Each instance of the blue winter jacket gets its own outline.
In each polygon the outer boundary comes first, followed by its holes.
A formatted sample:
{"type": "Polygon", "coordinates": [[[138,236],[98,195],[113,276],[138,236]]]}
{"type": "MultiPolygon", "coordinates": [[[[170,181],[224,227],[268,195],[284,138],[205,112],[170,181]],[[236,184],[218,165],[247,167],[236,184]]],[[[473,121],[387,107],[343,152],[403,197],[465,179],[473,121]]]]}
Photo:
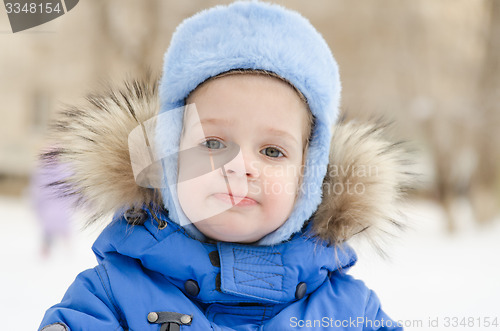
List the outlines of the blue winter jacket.
{"type": "Polygon", "coordinates": [[[305,232],[295,235],[291,240],[275,246],[257,246],[228,243],[204,243],[189,237],[183,228],[170,221],[167,214],[153,217],[149,211],[144,211],[146,222],[142,225],[129,225],[123,216],[117,217],[103,232],[92,246],[100,265],[79,274],[60,302],[48,310],[40,326],[41,330],[182,330],[189,331],[230,330],[403,330],[382,311],[378,297],[360,281],[347,274],[348,269],[355,264],[357,258],[353,250],[347,245],[337,249],[311,237],[305,232]]]}

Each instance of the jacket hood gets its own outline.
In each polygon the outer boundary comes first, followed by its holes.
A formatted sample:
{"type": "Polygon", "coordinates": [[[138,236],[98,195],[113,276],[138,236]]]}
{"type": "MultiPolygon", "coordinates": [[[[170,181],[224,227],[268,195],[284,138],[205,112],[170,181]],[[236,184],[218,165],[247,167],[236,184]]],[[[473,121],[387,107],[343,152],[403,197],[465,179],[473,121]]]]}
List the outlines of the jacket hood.
{"type": "Polygon", "coordinates": [[[180,289],[185,288],[189,291],[185,284],[187,279],[196,289],[196,300],[205,303],[218,302],[284,304],[296,300],[297,292],[302,282],[308,283],[301,288],[311,294],[335,271],[345,271],[356,263],[356,254],[347,244],[340,247],[330,246],[314,237],[307,229],[284,243],[272,246],[253,246],[222,242],[214,243],[204,243],[190,237],[184,228],[169,220],[167,213],[152,214],[149,210],[143,210],[142,216],[144,223],[131,228],[124,216],[118,217],[105,229],[94,244],[93,249],[99,261],[116,254],[134,259],[149,271],[160,273],[180,289]]]}
{"type": "MultiPolygon", "coordinates": [[[[52,138],[58,145],[41,156],[48,166],[61,162],[66,163],[71,174],[65,179],[50,184],[58,187],[60,194],[76,196],[77,205],[90,214],[89,223],[107,222],[111,214],[122,213],[129,209],[139,209],[145,206],[154,211],[164,209],[161,193],[158,189],[138,185],[129,150],[129,136],[133,129],[143,128],[144,124],[159,113],[158,87],[156,79],[150,78],[126,82],[123,87],[109,89],[101,95],[89,95],[87,105],[80,107],[69,107],[61,113],[52,130],[52,138]]],[[[410,159],[403,144],[391,142],[385,139],[385,126],[376,124],[347,123],[341,121],[333,130],[328,169],[323,184],[323,195],[321,204],[311,219],[311,232],[331,244],[340,245],[353,237],[364,238],[374,244],[379,242],[379,238],[403,227],[398,208],[400,200],[413,181],[410,159]]]]}

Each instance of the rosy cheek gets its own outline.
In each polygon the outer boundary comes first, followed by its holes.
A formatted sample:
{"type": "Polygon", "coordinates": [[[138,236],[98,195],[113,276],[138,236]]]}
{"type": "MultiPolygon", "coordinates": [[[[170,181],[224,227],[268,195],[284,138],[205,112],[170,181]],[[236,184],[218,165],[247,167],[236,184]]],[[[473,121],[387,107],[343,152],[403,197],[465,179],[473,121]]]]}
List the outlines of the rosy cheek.
{"type": "Polygon", "coordinates": [[[293,201],[297,193],[298,183],[298,179],[294,176],[269,176],[264,183],[263,189],[265,194],[268,199],[276,201],[282,201],[285,203],[289,201],[293,201]]]}

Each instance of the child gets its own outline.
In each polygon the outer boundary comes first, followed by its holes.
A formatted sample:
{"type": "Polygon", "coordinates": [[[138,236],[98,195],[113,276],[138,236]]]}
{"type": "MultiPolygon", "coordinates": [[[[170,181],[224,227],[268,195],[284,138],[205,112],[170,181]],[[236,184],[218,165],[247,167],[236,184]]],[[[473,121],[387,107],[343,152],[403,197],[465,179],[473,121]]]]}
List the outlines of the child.
{"type": "Polygon", "coordinates": [[[59,180],[63,180],[68,176],[68,172],[62,164],[57,164],[53,167],[37,166],[32,177],[30,189],[30,194],[31,202],[38,220],[41,226],[42,232],[41,254],[43,258],[49,258],[55,242],[62,239],[68,244],[70,241],[72,222],[74,217],[72,208],[74,201],[68,197],[59,197],[57,188],[51,187],[50,184],[59,180]]]}
{"type": "Polygon", "coordinates": [[[69,110],[57,126],[61,149],[56,156],[72,166],[73,174],[63,184],[88,207],[96,211],[93,220],[114,211],[115,218],[92,246],[100,265],[80,274],[59,303],[47,311],[40,328],[44,330],[284,330],[294,329],[401,330],[400,326],[383,312],[375,293],[345,273],[357,260],[346,240],[364,235],[371,241],[376,232],[400,224],[392,219],[395,203],[408,176],[399,147],[382,139],[380,128],[369,126],[339,125],[331,132],[338,113],[340,85],[337,65],[325,41],[305,18],[280,6],[257,2],[238,2],[203,11],[183,22],[177,29],[166,54],[158,97],[156,83],[132,82],[123,89],[90,99],[90,108],[69,110]]]}

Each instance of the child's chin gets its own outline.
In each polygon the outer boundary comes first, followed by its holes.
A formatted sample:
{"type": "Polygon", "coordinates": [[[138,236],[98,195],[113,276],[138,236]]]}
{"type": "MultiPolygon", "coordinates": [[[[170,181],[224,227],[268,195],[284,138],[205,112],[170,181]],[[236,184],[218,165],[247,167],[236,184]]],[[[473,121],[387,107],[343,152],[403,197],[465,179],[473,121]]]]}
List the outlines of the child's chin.
{"type": "Polygon", "coordinates": [[[251,243],[257,241],[262,238],[254,229],[250,229],[248,227],[243,226],[246,221],[242,220],[237,220],[237,217],[214,217],[214,218],[194,223],[195,225],[202,233],[211,238],[218,241],[244,243],[251,243]],[[243,224],[239,222],[244,222],[243,224]]]}

